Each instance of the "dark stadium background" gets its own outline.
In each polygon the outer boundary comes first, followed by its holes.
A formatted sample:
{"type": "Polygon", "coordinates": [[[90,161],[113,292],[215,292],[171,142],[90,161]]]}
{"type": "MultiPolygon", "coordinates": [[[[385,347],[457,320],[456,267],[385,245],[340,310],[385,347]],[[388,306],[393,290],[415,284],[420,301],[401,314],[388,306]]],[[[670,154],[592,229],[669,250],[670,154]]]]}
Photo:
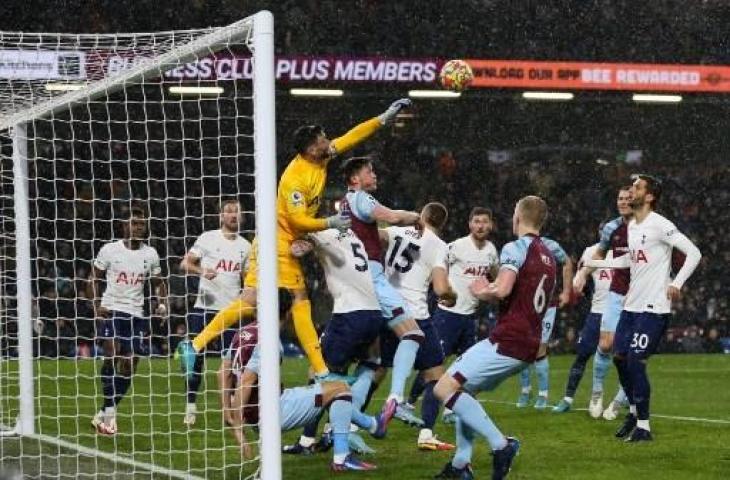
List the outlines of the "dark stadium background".
{"type": "MultiPolygon", "coordinates": [[[[513,90],[472,90],[458,100],[418,100],[410,117],[357,152],[376,156],[381,186],[378,198],[401,208],[415,208],[432,199],[444,202],[452,212],[446,235],[448,241],[465,234],[468,211],[475,205],[489,206],[496,212],[497,228],[493,238],[499,247],[509,238],[513,202],[526,192],[544,195],[552,209],[547,233],[560,241],[575,259],[595,239],[598,222],[614,215],[614,192],[637,170],[662,176],[667,187],[661,210],[696,242],[705,257],[677,306],[665,350],[671,351],[720,351],[719,337],[730,336],[726,268],[730,258],[728,218],[730,175],[728,160],[729,102],[723,95],[687,94],[679,105],[636,105],[627,93],[578,92],[574,101],[566,103],[527,103],[513,90]],[[488,151],[508,151],[509,161],[499,164],[490,161],[488,151]],[[641,164],[626,164],[627,151],[641,150],[641,164]]],[[[554,2],[460,1],[403,2],[353,1],[205,1],[175,2],[145,1],[32,1],[2,6],[0,30],[106,33],[137,31],[158,31],[227,24],[263,7],[275,13],[277,53],[281,54],[592,61],[650,63],[728,64],[730,54],[727,38],[730,8],[722,1],[684,2],[669,0],[650,2],[554,2]]],[[[277,97],[278,158],[281,166],[291,157],[290,133],[302,123],[322,123],[331,136],[380,111],[406,90],[402,88],[345,85],[346,96],[336,99],[303,99],[291,97],[283,87],[277,97]]],[[[74,345],[52,340],[57,335],[87,337],[91,331],[91,322],[51,322],[53,318],[92,317],[86,300],[75,296],[78,286],[62,288],[54,285],[36,285],[36,293],[52,300],[39,303],[47,340],[41,347],[46,355],[70,353],[74,345]]],[[[570,350],[569,339],[580,323],[585,305],[559,313],[555,350],[570,350]]],[[[326,301],[319,272],[311,271],[309,279],[318,321],[326,319],[326,301]]],[[[81,264],[88,264],[90,252],[66,265],[66,277],[82,277],[81,264]]],[[[332,169],[327,194],[332,202],[342,193],[338,173],[332,169]]],[[[185,249],[169,247],[167,270],[178,262],[185,249]]],[[[173,311],[173,327],[183,319],[184,302],[173,311]]],[[[191,238],[200,231],[186,231],[191,238]]]]}

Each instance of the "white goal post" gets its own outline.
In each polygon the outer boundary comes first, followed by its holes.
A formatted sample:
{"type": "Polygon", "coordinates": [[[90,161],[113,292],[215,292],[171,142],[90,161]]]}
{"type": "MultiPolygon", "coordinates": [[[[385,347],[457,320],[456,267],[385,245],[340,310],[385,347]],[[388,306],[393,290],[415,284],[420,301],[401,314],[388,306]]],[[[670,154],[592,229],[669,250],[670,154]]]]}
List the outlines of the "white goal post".
{"type": "MultiPolygon", "coordinates": [[[[98,400],[96,360],[79,361],[80,353],[67,360],[44,359],[42,340],[42,315],[43,284],[53,291],[51,304],[58,313],[67,299],[78,319],[79,268],[86,272],[101,243],[113,240],[118,205],[141,199],[149,208],[151,246],[158,246],[167,282],[183,285],[186,290],[175,299],[185,306],[192,294],[184,277],[175,273],[176,262],[198,233],[218,221],[218,215],[209,208],[227,196],[243,198],[243,207],[256,207],[249,219],[257,239],[259,341],[262,355],[259,388],[259,467],[245,474],[273,480],[281,479],[279,316],[276,247],[276,175],[274,25],[272,13],[263,11],[226,27],[150,34],[79,35],[0,32],[0,159],[2,166],[0,253],[0,291],[4,292],[0,320],[0,458],[16,458],[18,473],[33,479],[47,476],[96,477],[81,461],[98,454],[91,464],[114,475],[145,471],[180,478],[235,476],[235,465],[227,461],[231,447],[225,428],[206,419],[202,434],[180,432],[169,416],[183,378],[162,335],[158,332],[161,353],[145,368],[149,379],[131,384],[148,392],[143,402],[129,400],[131,428],[143,416],[149,417],[149,441],[130,434],[108,443],[82,431],[84,421],[66,413],[98,400]],[[213,76],[181,80],[168,72],[207,61],[213,68],[213,76]],[[252,61],[237,75],[214,74],[217,62],[242,58],[247,48],[252,61]],[[174,445],[186,444],[187,453],[224,448],[220,462],[203,458],[200,465],[178,456],[186,453],[174,445]],[[176,97],[168,87],[191,85],[218,92],[219,97],[176,97]],[[39,444],[32,467],[24,464],[25,438],[39,444]],[[45,441],[74,454],[55,452],[53,461],[42,454],[45,441]],[[77,295],[64,299],[54,291],[64,288],[77,295]],[[123,66],[112,69],[107,61],[114,54],[123,66]],[[75,391],[75,398],[62,398],[61,391],[75,391]],[[101,468],[99,459],[109,460],[112,466],[101,468]],[[180,164],[170,165],[171,158],[180,156],[180,164]],[[44,416],[47,410],[58,416],[56,420],[44,416]],[[128,465],[131,470],[116,470],[118,465],[128,465]],[[57,382],[50,390],[44,382],[57,382]],[[80,471],[67,471],[74,463],[80,471]],[[45,426],[54,423],[49,435],[45,426]]],[[[70,343],[77,353],[81,344],[80,334],[74,333],[70,343]]],[[[56,347],[65,339],[55,322],[56,347]]]]}

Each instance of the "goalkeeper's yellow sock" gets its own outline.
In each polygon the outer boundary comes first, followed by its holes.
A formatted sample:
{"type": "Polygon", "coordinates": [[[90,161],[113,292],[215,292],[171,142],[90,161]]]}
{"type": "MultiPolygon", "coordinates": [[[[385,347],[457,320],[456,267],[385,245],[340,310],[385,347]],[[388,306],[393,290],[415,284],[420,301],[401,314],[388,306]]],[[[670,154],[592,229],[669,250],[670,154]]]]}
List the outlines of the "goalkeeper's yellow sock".
{"type": "Polygon", "coordinates": [[[300,344],[304,350],[316,375],[322,375],[328,373],[328,369],[325,364],[322,354],[318,336],[313,324],[311,313],[311,304],[309,300],[295,302],[291,307],[291,311],[296,334],[300,344]]]}
{"type": "Polygon", "coordinates": [[[241,320],[252,317],[256,308],[241,299],[236,299],[226,307],[219,311],[206,327],[194,338],[192,343],[194,348],[198,352],[202,351],[206,345],[216,338],[227,328],[235,324],[241,320]]]}

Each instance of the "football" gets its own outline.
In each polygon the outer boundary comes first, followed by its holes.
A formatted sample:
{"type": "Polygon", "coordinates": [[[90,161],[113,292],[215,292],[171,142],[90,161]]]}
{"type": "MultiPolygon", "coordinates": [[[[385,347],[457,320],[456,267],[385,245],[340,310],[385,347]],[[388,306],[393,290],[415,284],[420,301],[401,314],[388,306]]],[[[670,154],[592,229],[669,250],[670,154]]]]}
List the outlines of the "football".
{"type": "Polygon", "coordinates": [[[451,91],[460,92],[468,88],[472,82],[474,77],[472,69],[467,62],[463,60],[455,59],[446,62],[441,69],[439,76],[439,81],[442,87],[451,91]]]}

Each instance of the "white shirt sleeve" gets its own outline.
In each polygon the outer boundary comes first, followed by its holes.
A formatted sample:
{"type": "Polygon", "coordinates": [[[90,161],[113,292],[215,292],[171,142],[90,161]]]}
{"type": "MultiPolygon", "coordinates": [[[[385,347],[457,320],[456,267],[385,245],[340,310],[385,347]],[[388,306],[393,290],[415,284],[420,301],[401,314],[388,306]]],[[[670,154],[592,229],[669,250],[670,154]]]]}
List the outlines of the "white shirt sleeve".
{"type": "Polygon", "coordinates": [[[448,266],[449,262],[448,260],[449,252],[448,245],[442,244],[434,253],[433,268],[443,268],[448,274],[448,266]]]}
{"type": "Polygon", "coordinates": [[[667,244],[679,250],[686,255],[684,264],[670,284],[676,288],[681,289],[685,282],[692,274],[697,267],[702,257],[700,250],[695,246],[691,240],[679,231],[672,222],[667,222],[662,228],[662,240],[667,244]]]}
{"type": "Polygon", "coordinates": [[[109,252],[109,248],[106,247],[111,244],[107,244],[102,247],[94,261],[94,266],[102,271],[106,271],[109,267],[110,263],[109,252]]]}
{"type": "Polygon", "coordinates": [[[161,272],[161,268],[159,255],[155,249],[151,247],[150,262],[150,274],[153,276],[159,275],[161,272]]]}
{"type": "Polygon", "coordinates": [[[208,250],[205,244],[205,232],[198,237],[193,245],[189,250],[189,254],[191,254],[195,257],[201,259],[205,256],[208,250]]]}

